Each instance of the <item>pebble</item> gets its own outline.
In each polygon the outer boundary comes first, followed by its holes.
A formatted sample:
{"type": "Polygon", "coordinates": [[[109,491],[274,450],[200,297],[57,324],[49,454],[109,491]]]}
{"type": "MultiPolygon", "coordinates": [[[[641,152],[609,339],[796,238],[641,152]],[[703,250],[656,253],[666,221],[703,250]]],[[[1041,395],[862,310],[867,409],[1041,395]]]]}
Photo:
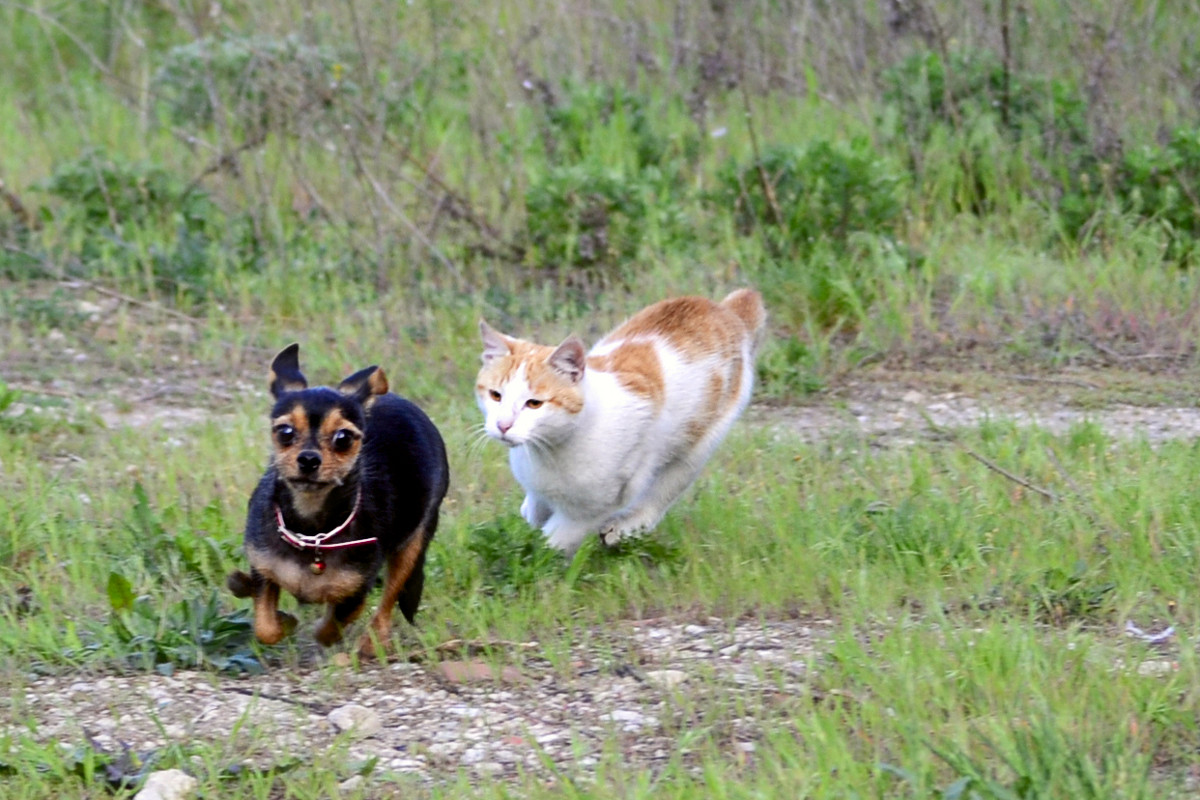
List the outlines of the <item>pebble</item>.
{"type": "Polygon", "coordinates": [[[193,796],[198,785],[197,779],[178,769],[151,772],[141,790],[134,796],[134,800],[181,800],[193,796]]]}
{"type": "Polygon", "coordinates": [[[326,718],[341,732],[349,732],[357,738],[366,738],[374,735],[380,731],[382,726],[379,716],[375,711],[364,706],[356,704],[347,704],[330,712],[326,718]]]}
{"type": "Polygon", "coordinates": [[[671,689],[689,680],[689,674],[681,670],[669,669],[662,670],[653,670],[645,672],[644,675],[647,681],[655,685],[665,689],[671,689]]]}
{"type": "Polygon", "coordinates": [[[365,778],[361,775],[354,775],[338,784],[339,791],[348,793],[359,790],[365,783],[365,778]]]}
{"type": "Polygon", "coordinates": [[[1140,676],[1149,677],[1161,677],[1177,671],[1178,667],[1176,662],[1164,660],[1149,660],[1138,665],[1137,672],[1140,676]]]}

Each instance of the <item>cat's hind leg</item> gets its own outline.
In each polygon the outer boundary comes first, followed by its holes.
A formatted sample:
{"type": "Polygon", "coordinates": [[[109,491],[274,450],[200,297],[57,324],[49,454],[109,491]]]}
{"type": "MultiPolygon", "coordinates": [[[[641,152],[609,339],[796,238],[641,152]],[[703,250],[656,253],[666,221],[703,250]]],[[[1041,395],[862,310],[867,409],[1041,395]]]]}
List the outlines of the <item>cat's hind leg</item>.
{"type": "Polygon", "coordinates": [[[661,471],[655,480],[629,508],[606,522],[599,530],[601,541],[608,546],[614,546],[621,540],[650,531],[657,525],[670,507],[696,478],[707,458],[696,463],[690,457],[673,462],[661,471]]]}
{"type": "Polygon", "coordinates": [[[742,410],[740,401],[737,406],[732,407],[685,454],[666,465],[628,508],[601,526],[599,534],[603,543],[611,547],[623,539],[653,529],[686,489],[692,484],[727,434],[742,410]]]}
{"type": "Polygon", "coordinates": [[[520,507],[520,515],[534,528],[541,528],[551,516],[552,510],[546,503],[532,493],[527,493],[520,507]]]}

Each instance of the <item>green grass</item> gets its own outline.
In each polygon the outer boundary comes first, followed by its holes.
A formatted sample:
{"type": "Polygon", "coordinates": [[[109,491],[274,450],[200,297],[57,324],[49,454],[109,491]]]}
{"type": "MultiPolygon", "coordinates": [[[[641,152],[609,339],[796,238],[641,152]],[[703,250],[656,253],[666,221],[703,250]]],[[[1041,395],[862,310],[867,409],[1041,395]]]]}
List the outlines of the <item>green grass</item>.
{"type": "MultiPolygon", "coordinates": [[[[183,669],[252,676],[264,666],[328,686],[343,674],[295,642],[267,649],[250,642],[244,606],[221,589],[224,573],[239,566],[244,504],[266,457],[266,364],[286,342],[301,341],[306,374],[325,383],[377,362],[397,390],[427,407],[449,444],[453,482],[430,558],[420,627],[397,634],[397,647],[427,654],[451,638],[529,642],[564,676],[574,648],[622,651],[609,634],[627,621],[658,617],[829,620],[799,695],[739,694],[706,672],[670,700],[668,725],[678,747],[654,769],[629,764],[617,733],[604,740],[593,783],[566,772],[483,783],[449,772],[432,785],[378,784],[412,797],[744,798],[775,797],[1157,797],[1182,795],[1197,762],[1197,661],[1198,448],[1189,441],[1116,441],[1088,423],[1059,436],[997,420],[890,450],[846,434],[807,444],[780,428],[743,423],[652,537],[608,552],[592,544],[568,565],[518,518],[520,496],[500,449],[476,442],[477,319],[548,342],[574,332],[593,339],[642,305],[675,293],[715,295],[749,283],[764,291],[773,323],[760,362],[758,398],[797,414],[825,392],[849,399],[874,370],[986,395],[1010,374],[1082,369],[1103,389],[1043,389],[1050,400],[1095,409],[1113,401],[1194,403],[1200,300],[1194,261],[1176,257],[1188,214],[1132,208],[1105,194],[1083,230],[1069,230],[1057,202],[1079,157],[1100,174],[1177,128],[1192,126],[1195,10],[1130,7],[1115,20],[1100,5],[1035,2],[1011,32],[1019,74],[1090,91],[1086,153],[1045,145],[1036,129],[1007,130],[987,110],[960,125],[927,120],[922,140],[899,124],[881,89],[884,71],[931,47],[998,49],[994,8],[926,3],[950,41],[921,21],[886,21],[878,4],[846,3],[794,21],[777,4],[753,3],[736,12],[661,3],[509,4],[478,10],[438,1],[310,8],[288,2],[223,4],[219,16],[198,20],[149,3],[0,3],[0,179],[10,195],[0,207],[0,666],[13,726],[0,729],[0,777],[7,797],[108,796],[97,776],[121,756],[41,734],[24,696],[37,674],[89,677],[183,669]],[[181,116],[154,84],[173,47],[249,32],[321,45],[318,103],[283,78],[256,94],[218,81],[213,119],[181,116]],[[729,204],[757,190],[754,158],[777,149],[802,167],[787,184],[826,216],[780,223],[762,197],[749,220],[729,204]],[[1166,624],[1178,626],[1177,669],[1154,678],[1136,668],[1162,655],[1122,635],[1122,623],[1166,624]],[[862,185],[894,187],[896,202],[854,231],[825,235],[840,198],[862,203],[862,185]],[[805,158],[857,142],[874,166],[805,158]],[[760,730],[752,757],[731,747],[731,730],[748,720],[760,730]],[[1052,501],[985,466],[975,455],[1055,494],[1052,501]]],[[[227,770],[241,751],[274,749],[271,731],[240,719],[235,743],[197,739],[160,748],[154,767],[182,766],[201,779],[204,796],[317,798],[360,768],[341,739],[314,764],[278,758],[275,771],[227,770]]],[[[525,656],[497,648],[488,658],[519,663],[525,656]]],[[[1027,118],[1050,111],[1037,94],[1027,118]]]]}

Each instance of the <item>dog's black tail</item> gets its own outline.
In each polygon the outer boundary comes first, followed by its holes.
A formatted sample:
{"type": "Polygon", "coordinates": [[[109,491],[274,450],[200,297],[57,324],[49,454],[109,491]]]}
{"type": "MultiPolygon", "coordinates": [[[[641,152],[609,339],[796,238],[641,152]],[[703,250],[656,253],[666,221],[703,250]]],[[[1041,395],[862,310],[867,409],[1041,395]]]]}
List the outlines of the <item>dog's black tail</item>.
{"type": "Polygon", "coordinates": [[[234,571],[229,574],[226,581],[227,587],[235,597],[242,598],[251,597],[254,593],[254,580],[250,575],[242,571],[234,571]]]}

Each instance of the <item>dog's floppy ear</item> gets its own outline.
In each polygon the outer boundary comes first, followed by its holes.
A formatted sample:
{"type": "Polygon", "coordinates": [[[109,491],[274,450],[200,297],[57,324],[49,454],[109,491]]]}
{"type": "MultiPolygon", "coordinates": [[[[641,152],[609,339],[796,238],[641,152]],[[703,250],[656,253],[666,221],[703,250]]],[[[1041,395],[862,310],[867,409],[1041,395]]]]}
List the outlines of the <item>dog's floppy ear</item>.
{"type": "Polygon", "coordinates": [[[360,403],[366,406],[379,396],[385,394],[389,388],[388,380],[383,370],[377,366],[371,366],[353,374],[345,379],[339,384],[338,389],[342,394],[350,396],[360,403]]]}
{"type": "Polygon", "coordinates": [[[482,354],[482,361],[486,364],[496,358],[509,355],[512,351],[507,337],[494,329],[481,319],[479,326],[481,337],[484,347],[482,354]]]}
{"type": "Polygon", "coordinates": [[[271,394],[277,398],[285,392],[301,390],[307,388],[308,384],[306,379],[300,370],[298,358],[299,344],[293,343],[282,350],[275,358],[272,363],[269,375],[269,386],[271,394]]]}

